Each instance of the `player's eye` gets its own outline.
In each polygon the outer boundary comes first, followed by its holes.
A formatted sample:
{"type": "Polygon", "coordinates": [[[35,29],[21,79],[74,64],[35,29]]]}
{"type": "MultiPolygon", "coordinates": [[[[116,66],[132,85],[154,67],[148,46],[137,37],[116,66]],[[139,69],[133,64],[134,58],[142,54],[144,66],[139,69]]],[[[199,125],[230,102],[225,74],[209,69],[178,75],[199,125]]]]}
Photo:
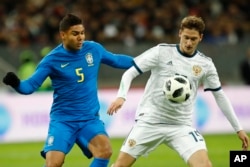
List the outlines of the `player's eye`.
{"type": "Polygon", "coordinates": [[[198,39],[196,38],[191,38],[192,41],[196,41],[198,39]]]}
{"type": "Polygon", "coordinates": [[[74,36],[76,36],[80,33],[78,32],[72,31],[74,32],[70,33],[74,36]]]}

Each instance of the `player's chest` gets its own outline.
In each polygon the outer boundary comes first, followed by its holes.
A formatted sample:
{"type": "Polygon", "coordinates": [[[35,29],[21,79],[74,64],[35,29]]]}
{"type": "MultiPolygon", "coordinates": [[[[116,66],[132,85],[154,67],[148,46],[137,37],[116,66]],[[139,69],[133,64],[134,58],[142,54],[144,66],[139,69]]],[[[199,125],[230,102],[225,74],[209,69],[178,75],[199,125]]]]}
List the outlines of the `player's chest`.
{"type": "Polygon", "coordinates": [[[83,82],[83,81],[92,77],[94,77],[97,75],[99,68],[99,64],[100,64],[99,60],[95,59],[92,57],[83,57],[85,58],[74,60],[70,60],[58,61],[54,63],[52,68],[53,70],[52,75],[56,78],[60,80],[71,81],[83,82]]]}
{"type": "Polygon", "coordinates": [[[187,58],[178,57],[180,58],[172,58],[174,57],[166,59],[165,60],[160,62],[159,69],[160,73],[163,73],[167,75],[171,75],[178,74],[194,78],[200,78],[204,75],[205,71],[205,69],[201,62],[198,60],[187,58]]]}

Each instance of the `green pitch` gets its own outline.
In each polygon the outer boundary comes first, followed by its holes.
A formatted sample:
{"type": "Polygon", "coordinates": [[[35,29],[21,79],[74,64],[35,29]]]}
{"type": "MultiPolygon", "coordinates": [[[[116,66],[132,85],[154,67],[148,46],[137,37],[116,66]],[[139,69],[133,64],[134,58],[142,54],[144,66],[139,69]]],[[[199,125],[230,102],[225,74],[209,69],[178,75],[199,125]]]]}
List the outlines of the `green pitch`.
{"type": "MultiPolygon", "coordinates": [[[[40,151],[43,146],[43,142],[38,142],[34,143],[22,143],[0,144],[0,167],[43,167],[44,161],[40,156],[40,151]]],[[[210,158],[214,166],[219,167],[229,167],[229,150],[241,150],[241,142],[238,138],[236,134],[228,134],[226,135],[204,135],[208,147],[209,153],[210,158]]],[[[134,167],[183,167],[187,166],[180,157],[166,146],[162,145],[146,157],[142,157],[135,163],[134,167]]],[[[65,162],[64,167],[89,167],[90,161],[83,156],[81,152],[76,145],[71,152],[67,156],[65,162]]],[[[113,153],[110,164],[113,163],[118,154],[121,145],[124,139],[111,139],[112,144],[113,148],[113,153]]]]}

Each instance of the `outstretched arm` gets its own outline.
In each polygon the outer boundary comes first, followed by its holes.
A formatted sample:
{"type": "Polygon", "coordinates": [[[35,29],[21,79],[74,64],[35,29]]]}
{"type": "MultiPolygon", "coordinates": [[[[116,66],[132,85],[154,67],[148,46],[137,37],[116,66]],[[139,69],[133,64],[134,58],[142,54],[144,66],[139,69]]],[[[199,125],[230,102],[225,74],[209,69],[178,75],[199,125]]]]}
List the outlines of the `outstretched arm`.
{"type": "Polygon", "coordinates": [[[125,72],[122,77],[119,88],[116,100],[112,102],[108,109],[107,113],[110,115],[112,115],[118,111],[122,106],[126,99],[127,94],[129,90],[131,83],[134,78],[139,75],[139,73],[136,69],[135,67],[131,67],[126,71],[125,72]]]}
{"type": "Polygon", "coordinates": [[[115,68],[126,69],[130,68],[133,64],[133,57],[127,55],[119,54],[114,54],[110,52],[105,52],[107,53],[103,56],[102,63],[106,64],[115,68]]]}
{"type": "Polygon", "coordinates": [[[213,94],[219,107],[222,111],[234,129],[237,133],[238,136],[242,142],[242,146],[243,150],[247,150],[249,145],[249,138],[246,133],[241,126],[238,120],[231,104],[229,100],[224,93],[224,91],[222,90],[218,90],[220,91],[213,92],[213,94]]]}
{"type": "Polygon", "coordinates": [[[20,80],[16,74],[12,72],[8,72],[4,78],[3,77],[3,82],[7,85],[11,86],[14,89],[19,93],[22,94],[30,94],[34,92],[39,87],[40,87],[43,82],[47,77],[48,74],[46,70],[42,69],[37,69],[30,78],[29,78],[25,80],[20,80]]]}

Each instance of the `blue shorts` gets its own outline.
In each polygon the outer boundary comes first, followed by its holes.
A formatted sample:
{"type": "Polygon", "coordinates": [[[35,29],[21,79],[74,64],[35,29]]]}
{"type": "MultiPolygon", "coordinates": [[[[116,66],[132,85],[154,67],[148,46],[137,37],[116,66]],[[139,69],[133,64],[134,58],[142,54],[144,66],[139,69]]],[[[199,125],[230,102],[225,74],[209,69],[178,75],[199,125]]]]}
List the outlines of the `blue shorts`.
{"type": "Polygon", "coordinates": [[[71,150],[75,143],[79,146],[83,153],[87,158],[91,158],[92,157],[92,153],[88,150],[88,145],[91,139],[100,134],[108,136],[103,121],[98,118],[95,118],[97,119],[82,121],[57,121],[53,120],[50,122],[48,134],[44,147],[43,151],[41,151],[41,155],[45,158],[46,154],[46,152],[51,151],[60,151],[66,154],[71,150]]]}

